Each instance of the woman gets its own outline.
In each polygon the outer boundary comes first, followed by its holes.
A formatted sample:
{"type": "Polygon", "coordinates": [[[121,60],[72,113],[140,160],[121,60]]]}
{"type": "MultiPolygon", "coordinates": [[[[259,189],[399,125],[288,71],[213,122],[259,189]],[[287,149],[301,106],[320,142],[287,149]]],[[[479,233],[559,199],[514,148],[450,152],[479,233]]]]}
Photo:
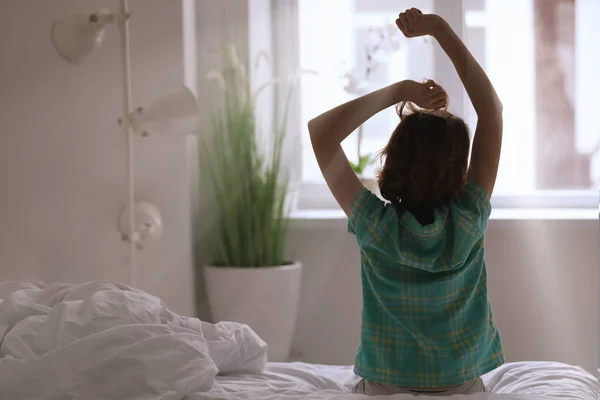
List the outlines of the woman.
{"type": "Polygon", "coordinates": [[[400,14],[395,23],[406,37],[430,35],[436,39],[452,61],[473,104],[478,117],[469,165],[470,132],[463,120],[446,111],[447,95],[435,82],[402,81],[337,107],[310,121],[308,125],[314,152],[328,186],[349,219],[348,230],[355,235],[360,248],[363,301],[361,339],[355,362],[355,373],[363,378],[354,388],[354,392],[370,395],[401,393],[438,395],[467,394],[485,391],[481,376],[504,363],[502,346],[488,300],[486,267],[483,252],[483,239],[491,209],[489,201],[496,181],[502,138],[502,105],[488,77],[447,22],[437,15],[426,15],[413,8],[400,14]],[[341,147],[341,142],[372,116],[398,103],[400,122],[382,153],[384,161],[378,180],[383,202],[361,185],[341,147]]]}

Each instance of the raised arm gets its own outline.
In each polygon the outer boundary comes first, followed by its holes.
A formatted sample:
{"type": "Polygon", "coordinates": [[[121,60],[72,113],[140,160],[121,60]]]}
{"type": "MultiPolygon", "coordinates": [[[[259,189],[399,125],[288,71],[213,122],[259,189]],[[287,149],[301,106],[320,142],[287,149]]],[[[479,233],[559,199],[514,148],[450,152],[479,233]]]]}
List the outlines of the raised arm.
{"type": "Polygon", "coordinates": [[[478,118],[473,144],[468,178],[480,184],[486,191],[490,197],[496,180],[501,150],[503,123],[502,113],[503,106],[491,82],[482,68],[459,37],[445,20],[436,14],[423,14],[418,10],[413,8],[401,14],[396,22],[401,31],[408,37],[430,35],[434,37],[451,60],[464,86],[477,114],[478,118]]]}
{"type": "Polygon", "coordinates": [[[328,186],[338,203],[347,215],[350,215],[352,203],[362,188],[362,184],[351,167],[349,162],[341,146],[341,142],[365,122],[379,112],[402,101],[411,101],[424,108],[436,109],[446,106],[447,100],[446,92],[432,81],[421,83],[410,81],[402,81],[338,106],[313,119],[308,123],[308,127],[315,156],[328,186]]]}

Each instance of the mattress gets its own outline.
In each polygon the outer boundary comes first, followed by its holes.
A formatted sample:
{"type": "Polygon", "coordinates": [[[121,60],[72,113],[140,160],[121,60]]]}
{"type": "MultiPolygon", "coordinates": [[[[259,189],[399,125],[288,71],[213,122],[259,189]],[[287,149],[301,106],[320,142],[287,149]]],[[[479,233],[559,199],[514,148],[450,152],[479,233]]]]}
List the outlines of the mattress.
{"type": "MultiPolygon", "coordinates": [[[[190,397],[190,399],[212,399],[253,400],[296,399],[296,398],[321,400],[346,399],[372,399],[383,398],[391,400],[416,399],[411,394],[369,397],[351,394],[352,387],[360,379],[354,374],[351,366],[335,366],[319,365],[296,362],[297,363],[269,363],[261,374],[218,376],[215,385],[209,392],[190,397]]],[[[485,384],[493,393],[464,396],[459,395],[444,397],[446,399],[461,399],[478,400],[482,399],[517,400],[551,399],[594,400],[600,399],[600,384],[596,378],[581,368],[560,363],[546,362],[521,362],[506,364],[483,377],[485,384]]],[[[440,398],[431,396],[418,396],[420,400],[440,398]]]]}

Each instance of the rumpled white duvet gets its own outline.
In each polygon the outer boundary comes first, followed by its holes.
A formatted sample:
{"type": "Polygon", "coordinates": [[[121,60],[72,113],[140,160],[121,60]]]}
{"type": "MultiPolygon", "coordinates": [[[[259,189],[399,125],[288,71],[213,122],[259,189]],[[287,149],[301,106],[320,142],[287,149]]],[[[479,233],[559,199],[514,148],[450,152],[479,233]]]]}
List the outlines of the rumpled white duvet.
{"type": "Polygon", "coordinates": [[[180,399],[190,393],[206,392],[213,387],[217,373],[254,373],[262,371],[267,362],[266,343],[245,325],[227,322],[212,324],[174,314],[157,298],[149,294],[117,283],[97,282],[78,285],[62,284],[45,284],[34,281],[0,283],[0,399],[180,399]]]}

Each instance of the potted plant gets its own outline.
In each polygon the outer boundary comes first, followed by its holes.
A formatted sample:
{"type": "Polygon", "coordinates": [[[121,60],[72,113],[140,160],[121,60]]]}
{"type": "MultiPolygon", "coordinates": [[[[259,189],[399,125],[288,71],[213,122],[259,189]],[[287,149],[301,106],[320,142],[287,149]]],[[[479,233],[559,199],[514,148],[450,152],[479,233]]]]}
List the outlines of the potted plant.
{"type": "MultiPolygon", "coordinates": [[[[347,93],[357,97],[361,96],[367,93],[369,89],[373,72],[382,61],[380,56],[389,54],[396,51],[400,48],[400,38],[394,25],[387,25],[383,27],[369,28],[367,32],[368,36],[364,50],[364,68],[361,75],[354,72],[349,72],[344,75],[346,82],[344,89],[347,93]]],[[[379,194],[378,182],[373,178],[367,177],[365,174],[366,169],[372,165],[376,159],[375,155],[370,153],[363,154],[362,147],[362,142],[364,135],[364,125],[361,125],[357,131],[356,140],[357,145],[356,162],[350,161],[351,166],[360,179],[364,186],[376,194],[379,194]]]]}
{"type": "Polygon", "coordinates": [[[255,101],[260,92],[274,82],[267,82],[257,93],[253,93],[246,67],[238,59],[234,46],[224,46],[222,53],[222,70],[209,72],[208,78],[218,82],[220,98],[214,100],[207,133],[210,138],[201,143],[200,175],[204,183],[200,185],[215,220],[207,227],[196,227],[206,232],[210,264],[202,267],[210,310],[214,321],[233,321],[247,324],[269,345],[268,356],[271,361],[284,361],[288,359],[294,331],[300,292],[302,264],[285,258],[288,223],[289,174],[282,162],[287,106],[282,120],[272,132],[264,133],[256,122],[255,101]]]}

